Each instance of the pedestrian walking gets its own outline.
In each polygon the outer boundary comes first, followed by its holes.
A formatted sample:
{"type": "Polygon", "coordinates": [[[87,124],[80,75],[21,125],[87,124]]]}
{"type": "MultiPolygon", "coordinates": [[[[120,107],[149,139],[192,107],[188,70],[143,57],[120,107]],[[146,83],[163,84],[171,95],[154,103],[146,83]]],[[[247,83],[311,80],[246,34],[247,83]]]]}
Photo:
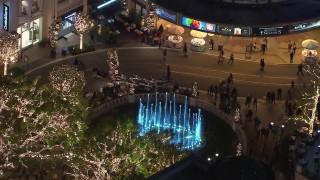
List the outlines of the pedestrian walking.
{"type": "Polygon", "coordinates": [[[251,103],[252,97],[252,96],[253,95],[249,94],[248,95],[246,98],[245,105],[247,105],[249,108],[251,103]]]}
{"type": "Polygon", "coordinates": [[[187,56],[187,52],[188,50],[187,45],[188,44],[184,43],[183,52],[183,54],[186,58],[187,56]]]}
{"type": "Polygon", "coordinates": [[[224,58],[222,54],[223,53],[220,53],[218,59],[218,63],[223,63],[224,58]]]}
{"type": "Polygon", "coordinates": [[[278,88],[277,91],[277,99],[280,100],[281,100],[282,93],[282,89],[280,88],[278,88]]]}
{"type": "Polygon", "coordinates": [[[169,82],[171,78],[171,74],[170,65],[167,65],[167,78],[168,82],[169,82]]]}
{"type": "Polygon", "coordinates": [[[298,76],[300,72],[302,76],[304,75],[303,72],[303,66],[301,62],[299,66],[298,65],[298,70],[297,74],[298,76]]]}
{"type": "Polygon", "coordinates": [[[90,34],[90,41],[93,45],[95,43],[94,36],[91,32],[90,34]]]}
{"type": "Polygon", "coordinates": [[[288,45],[288,52],[291,52],[292,44],[291,40],[289,40],[288,45]]]}
{"type": "Polygon", "coordinates": [[[264,71],[265,63],[264,58],[261,58],[260,63],[260,71],[264,71]]]}
{"type": "Polygon", "coordinates": [[[260,130],[256,130],[257,138],[258,140],[260,137],[260,130]]]}
{"type": "Polygon", "coordinates": [[[275,104],[275,93],[273,92],[271,92],[271,103],[275,104]]]}
{"type": "Polygon", "coordinates": [[[214,41],[215,40],[211,39],[211,50],[215,49],[214,48],[214,41]]]}
{"type": "Polygon", "coordinates": [[[293,53],[295,56],[296,49],[296,45],[294,41],[293,45],[292,49],[293,47],[293,53]]]}
{"type": "Polygon", "coordinates": [[[74,62],[74,66],[78,66],[79,64],[79,62],[77,58],[75,58],[74,62]]]}
{"type": "MultiPolygon", "coordinates": [[[[291,82],[291,87],[294,88],[294,84],[295,84],[293,79],[291,82]]],[[[287,92],[290,93],[290,91],[287,92]]]]}
{"type": "Polygon", "coordinates": [[[293,63],[293,59],[294,55],[293,50],[290,54],[290,63],[293,63]]]}
{"type": "Polygon", "coordinates": [[[167,53],[167,49],[165,48],[163,52],[163,60],[166,60],[167,53]]]}
{"type": "Polygon", "coordinates": [[[214,85],[212,83],[209,88],[210,88],[209,91],[209,95],[212,96],[213,96],[214,89],[214,85]]]}
{"type": "Polygon", "coordinates": [[[227,79],[227,85],[230,85],[228,84],[233,83],[233,74],[231,72],[227,79]]]}
{"type": "Polygon", "coordinates": [[[257,112],[257,107],[258,101],[257,97],[254,97],[253,106],[253,107],[257,112]]]}
{"type": "Polygon", "coordinates": [[[209,39],[209,49],[212,50],[213,50],[213,40],[211,39],[209,39]]]}
{"type": "Polygon", "coordinates": [[[234,60],[234,55],[232,51],[230,55],[230,59],[228,63],[229,64],[233,64],[234,60]]]}
{"type": "Polygon", "coordinates": [[[26,66],[26,69],[28,69],[28,67],[29,57],[26,55],[24,55],[24,62],[26,66]]]}
{"type": "Polygon", "coordinates": [[[214,92],[215,100],[217,100],[218,86],[216,84],[214,87],[214,92]]]}
{"type": "Polygon", "coordinates": [[[267,50],[268,42],[267,36],[266,38],[265,36],[263,41],[265,44],[265,52],[267,50]]]}

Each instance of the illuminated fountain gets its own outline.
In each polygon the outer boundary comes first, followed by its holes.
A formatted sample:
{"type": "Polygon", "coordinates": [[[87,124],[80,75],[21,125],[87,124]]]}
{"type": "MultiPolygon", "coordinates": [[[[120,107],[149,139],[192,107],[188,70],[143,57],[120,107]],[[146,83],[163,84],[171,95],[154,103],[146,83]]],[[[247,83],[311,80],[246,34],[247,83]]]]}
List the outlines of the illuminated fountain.
{"type": "Polygon", "coordinates": [[[176,104],[176,95],[170,96],[168,98],[168,93],[166,93],[164,102],[158,101],[158,93],[156,93],[156,97],[154,103],[150,101],[149,93],[148,95],[146,104],[143,103],[140,97],[140,100],[138,118],[138,123],[141,127],[140,128],[140,135],[144,135],[152,130],[156,130],[158,132],[165,130],[170,130],[175,134],[171,142],[174,144],[180,144],[182,149],[192,150],[200,147],[202,139],[202,133],[201,112],[200,108],[196,113],[192,113],[188,105],[187,101],[187,97],[185,97],[184,104],[180,105],[176,104]]]}

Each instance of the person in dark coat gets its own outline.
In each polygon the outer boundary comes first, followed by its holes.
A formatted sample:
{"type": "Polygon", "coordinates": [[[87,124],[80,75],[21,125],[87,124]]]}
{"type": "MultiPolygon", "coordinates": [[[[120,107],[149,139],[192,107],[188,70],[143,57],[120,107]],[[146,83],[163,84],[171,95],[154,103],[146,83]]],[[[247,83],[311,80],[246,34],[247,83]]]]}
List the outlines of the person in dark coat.
{"type": "Polygon", "coordinates": [[[170,69],[170,65],[167,65],[167,80],[170,81],[171,72],[170,69]]]}
{"type": "Polygon", "coordinates": [[[264,71],[265,63],[264,58],[261,58],[260,63],[260,70],[263,71],[264,71]]]}
{"type": "Polygon", "coordinates": [[[293,63],[293,59],[294,55],[293,50],[290,54],[290,63],[293,63]]]}

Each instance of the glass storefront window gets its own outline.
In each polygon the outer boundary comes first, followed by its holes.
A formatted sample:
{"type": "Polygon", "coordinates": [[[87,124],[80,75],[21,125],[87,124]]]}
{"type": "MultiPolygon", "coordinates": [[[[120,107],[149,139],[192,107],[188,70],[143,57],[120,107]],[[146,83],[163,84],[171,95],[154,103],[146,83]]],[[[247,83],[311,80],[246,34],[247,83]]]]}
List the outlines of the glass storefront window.
{"type": "Polygon", "coordinates": [[[39,42],[40,38],[40,18],[38,19],[33,21],[33,29],[34,27],[33,32],[33,43],[39,42]]]}
{"type": "Polygon", "coordinates": [[[69,15],[64,18],[63,25],[62,29],[65,29],[72,26],[74,24],[76,16],[76,12],[73,13],[69,15]]]}
{"type": "Polygon", "coordinates": [[[28,15],[28,10],[29,4],[27,0],[22,0],[21,3],[21,15],[24,16],[28,15]]]}
{"type": "Polygon", "coordinates": [[[28,23],[26,23],[17,28],[17,34],[18,32],[21,36],[21,38],[19,42],[19,46],[20,48],[24,48],[35,43],[39,42],[40,38],[40,31],[41,29],[40,18],[28,23]]]}
{"type": "Polygon", "coordinates": [[[34,13],[40,10],[40,4],[39,0],[32,0],[32,11],[30,12],[34,13]]]}

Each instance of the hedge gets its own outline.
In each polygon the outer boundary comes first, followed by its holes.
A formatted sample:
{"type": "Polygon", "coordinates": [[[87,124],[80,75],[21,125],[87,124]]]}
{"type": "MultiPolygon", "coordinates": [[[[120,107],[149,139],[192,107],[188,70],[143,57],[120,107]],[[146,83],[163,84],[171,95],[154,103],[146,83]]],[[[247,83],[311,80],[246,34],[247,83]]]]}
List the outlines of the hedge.
{"type": "Polygon", "coordinates": [[[81,54],[83,53],[95,51],[95,47],[94,44],[89,43],[85,43],[83,44],[83,48],[84,49],[80,50],[80,45],[78,44],[79,45],[69,46],[68,48],[68,52],[69,50],[70,54],[75,55],[81,54]]]}

